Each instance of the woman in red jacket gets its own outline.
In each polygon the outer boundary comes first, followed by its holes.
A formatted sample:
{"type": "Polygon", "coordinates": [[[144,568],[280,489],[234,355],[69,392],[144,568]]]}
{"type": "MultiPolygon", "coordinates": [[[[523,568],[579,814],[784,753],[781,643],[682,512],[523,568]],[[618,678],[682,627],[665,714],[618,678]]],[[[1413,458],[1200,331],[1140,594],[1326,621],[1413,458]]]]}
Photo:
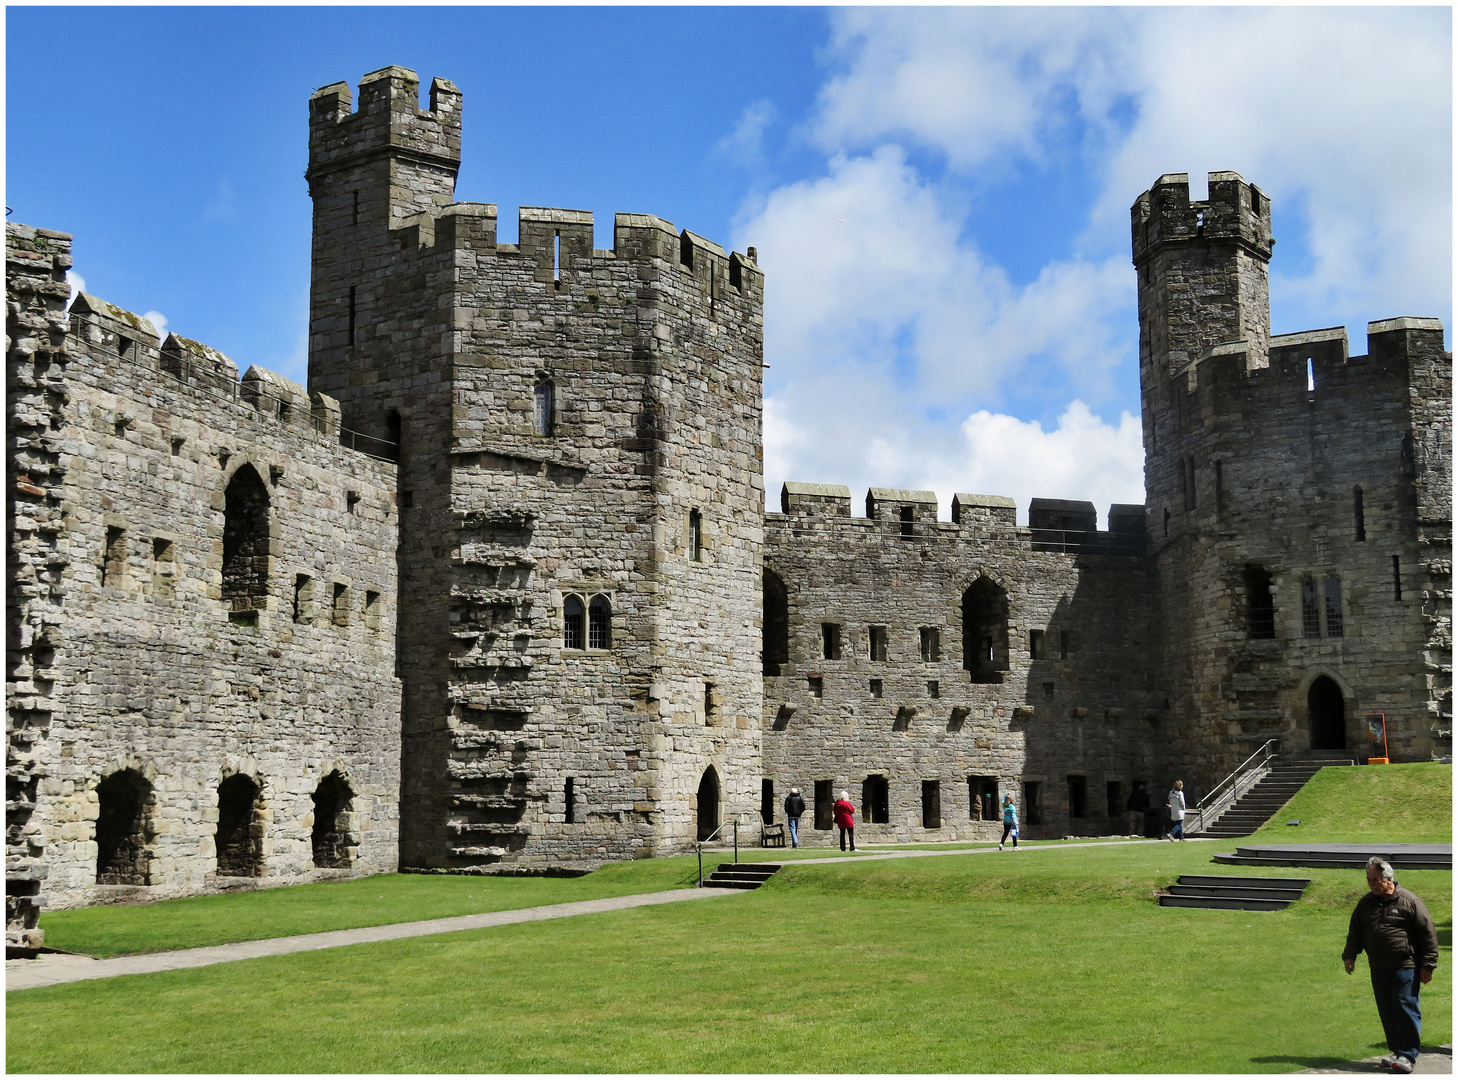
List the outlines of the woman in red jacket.
{"type": "Polygon", "coordinates": [[[833,805],[833,814],[835,823],[840,831],[840,847],[843,852],[847,849],[847,841],[849,841],[849,851],[855,851],[854,833],[854,818],[855,808],[849,800],[849,793],[842,789],[839,799],[833,805]]]}

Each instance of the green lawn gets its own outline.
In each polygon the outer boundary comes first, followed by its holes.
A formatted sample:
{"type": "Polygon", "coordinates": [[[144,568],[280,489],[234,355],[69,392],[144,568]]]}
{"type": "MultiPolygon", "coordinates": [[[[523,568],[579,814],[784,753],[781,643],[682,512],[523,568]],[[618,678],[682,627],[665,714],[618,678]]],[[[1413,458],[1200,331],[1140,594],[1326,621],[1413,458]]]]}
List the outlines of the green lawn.
{"type": "Polygon", "coordinates": [[[1323,769],[1250,840],[1254,843],[1326,843],[1391,840],[1452,843],[1453,770],[1451,765],[1425,763],[1323,769]],[[1299,818],[1301,826],[1286,826],[1285,821],[1299,818]]]}
{"type": "MultiPolygon", "coordinates": [[[[1236,873],[1208,861],[1224,845],[1149,843],[814,865],[833,850],[751,853],[792,864],[757,892],[708,902],[647,908],[12,993],[7,1002],[7,1069],[12,1072],[1279,1072],[1321,1067],[1384,1052],[1363,964],[1348,978],[1339,959],[1350,909],[1366,888],[1361,872],[1273,868],[1262,873],[1314,879],[1301,902],[1282,913],[1160,909],[1153,897],[1180,873],[1236,873]]],[[[153,949],[170,936],[240,939],[672,888],[693,880],[692,857],[618,864],[581,879],[403,876],[46,916],[47,939],[91,940],[93,952],[153,949]]],[[[1411,831],[1392,839],[1447,840],[1448,767],[1399,766],[1326,771],[1305,791],[1302,839],[1358,839],[1376,820],[1405,823],[1411,831]]],[[[1403,871],[1398,879],[1425,899],[1439,924],[1444,958],[1424,995],[1425,1044],[1452,1042],[1452,882],[1448,871],[1403,871]]]]}

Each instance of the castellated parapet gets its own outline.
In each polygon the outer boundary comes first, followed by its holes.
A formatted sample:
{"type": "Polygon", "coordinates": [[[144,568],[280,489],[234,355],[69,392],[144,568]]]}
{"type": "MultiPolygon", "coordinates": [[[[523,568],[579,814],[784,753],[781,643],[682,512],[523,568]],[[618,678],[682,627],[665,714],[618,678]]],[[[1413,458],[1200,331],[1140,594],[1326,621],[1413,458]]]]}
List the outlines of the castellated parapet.
{"type": "Polygon", "coordinates": [[[394,67],[326,88],[310,99],[308,183],[314,209],[308,388],[171,333],[91,295],[67,305],[68,235],[8,226],[10,564],[8,704],[8,935],[34,946],[41,909],[392,869],[579,873],[609,860],[679,852],[731,822],[778,821],[786,789],[800,786],[813,809],[802,834],[810,844],[830,841],[829,801],[852,791],[865,841],[991,837],[1001,794],[1015,795],[1027,837],[1125,833],[1129,789],[1183,778],[1194,802],[1267,738],[1289,753],[1339,748],[1364,759],[1370,714],[1383,714],[1394,760],[1451,758],[1451,361],[1437,320],[1406,316],[1369,325],[1367,354],[1352,357],[1342,329],[1269,333],[1270,201],[1235,173],[1211,173],[1208,200],[1191,202],[1185,174],[1164,175],[1133,205],[1147,501],[1110,506],[1104,531],[1091,502],[1034,498],[1023,526],[1009,497],[957,492],[944,522],[932,492],[870,488],[860,517],[845,486],[785,483],[778,513],[765,513],[762,451],[763,279],[755,260],[648,213],[617,213],[609,248],[598,248],[589,212],[523,205],[515,245],[499,242],[496,205],[454,201],[464,99],[440,78],[421,109],[417,75],[394,67]]]}
{"type": "Polygon", "coordinates": [[[150,322],[84,293],[66,311],[69,236],[8,224],[8,392],[13,522],[7,758],[11,938],[35,945],[39,910],[385,871],[398,866],[399,688],[393,675],[395,586],[394,465],[342,448],[335,404],[257,366],[240,380],[226,355],[173,334],[160,343],[150,322]]]}

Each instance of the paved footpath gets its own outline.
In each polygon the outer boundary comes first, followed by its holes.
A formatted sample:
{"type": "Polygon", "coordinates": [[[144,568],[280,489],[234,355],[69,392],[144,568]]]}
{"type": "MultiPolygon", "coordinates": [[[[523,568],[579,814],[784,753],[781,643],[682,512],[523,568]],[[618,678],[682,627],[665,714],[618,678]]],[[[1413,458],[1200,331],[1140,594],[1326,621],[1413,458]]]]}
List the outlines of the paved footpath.
{"type": "MultiPolygon", "coordinates": [[[[234,943],[224,945],[101,960],[76,954],[44,953],[34,960],[7,960],[6,991],[29,989],[71,982],[204,966],[252,958],[445,933],[693,900],[745,894],[743,889],[691,888],[412,922],[234,943]]],[[[1000,854],[996,848],[974,848],[904,851],[787,861],[784,866],[808,866],[844,862],[971,854],[1000,854]]],[[[1045,849],[1095,845],[1087,844],[1041,844],[1018,849],[1018,854],[1045,849]]],[[[1145,839],[1095,842],[1102,845],[1149,843],[1145,839]]],[[[733,853],[731,849],[705,852],[716,857],[733,853]]]]}

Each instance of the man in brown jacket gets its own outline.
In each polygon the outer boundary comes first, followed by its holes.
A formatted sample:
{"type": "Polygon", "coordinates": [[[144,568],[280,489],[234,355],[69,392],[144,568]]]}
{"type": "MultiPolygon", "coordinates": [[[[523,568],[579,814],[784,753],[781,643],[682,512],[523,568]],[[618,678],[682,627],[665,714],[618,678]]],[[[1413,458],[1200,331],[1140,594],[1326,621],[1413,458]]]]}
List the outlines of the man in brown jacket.
{"type": "Polygon", "coordinates": [[[1429,982],[1438,961],[1438,944],[1433,920],[1421,899],[1397,885],[1392,866],[1378,856],[1367,861],[1366,874],[1370,892],[1359,901],[1351,917],[1343,958],[1346,973],[1353,974],[1357,953],[1366,950],[1375,999],[1391,1056],[1382,1059],[1381,1065],[1399,1073],[1412,1073],[1419,1053],[1421,1019],[1419,1001],[1420,986],[1429,982]]]}

